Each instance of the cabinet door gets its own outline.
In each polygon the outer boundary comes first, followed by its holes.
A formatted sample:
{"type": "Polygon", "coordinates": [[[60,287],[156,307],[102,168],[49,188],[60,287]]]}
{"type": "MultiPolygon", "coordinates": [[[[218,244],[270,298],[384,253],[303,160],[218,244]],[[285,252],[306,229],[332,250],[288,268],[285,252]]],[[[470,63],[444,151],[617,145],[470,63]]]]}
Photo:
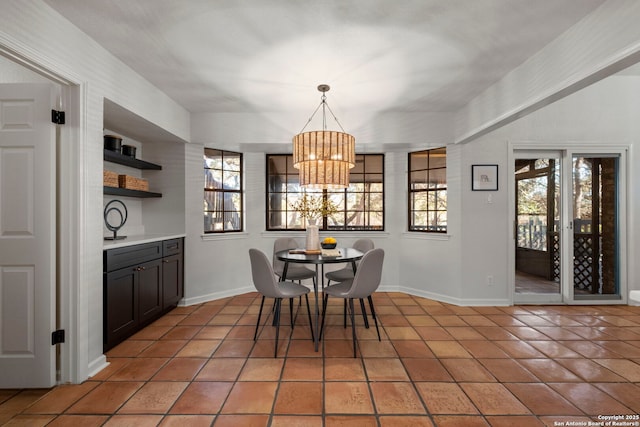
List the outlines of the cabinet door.
{"type": "Polygon", "coordinates": [[[176,305],[183,296],[183,263],[182,254],[164,257],[162,270],[163,278],[163,310],[176,305]]]}
{"type": "Polygon", "coordinates": [[[137,329],[139,321],[138,316],[138,273],[134,267],[130,267],[114,271],[105,275],[104,294],[104,349],[105,351],[129,336],[137,329]]]}
{"type": "Polygon", "coordinates": [[[162,263],[160,259],[144,263],[137,267],[139,279],[139,319],[141,326],[152,320],[160,314],[162,307],[162,263]]]}

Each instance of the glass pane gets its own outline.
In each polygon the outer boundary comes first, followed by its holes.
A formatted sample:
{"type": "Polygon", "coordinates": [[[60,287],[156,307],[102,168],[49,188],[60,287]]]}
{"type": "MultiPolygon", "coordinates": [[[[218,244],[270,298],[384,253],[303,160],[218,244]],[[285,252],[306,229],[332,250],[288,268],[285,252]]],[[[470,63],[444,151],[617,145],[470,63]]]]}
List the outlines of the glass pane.
{"type": "Polygon", "coordinates": [[[241,171],[241,155],[236,153],[224,152],[224,162],[225,164],[224,169],[232,171],[241,171]]]}
{"type": "Polygon", "coordinates": [[[418,152],[410,153],[410,165],[411,171],[422,170],[426,170],[428,167],[428,151],[420,151],[418,152]]]}
{"type": "Polygon", "coordinates": [[[365,159],[365,167],[367,173],[371,173],[382,174],[383,172],[383,162],[384,158],[383,155],[368,155],[365,159]]]}
{"type": "Polygon", "coordinates": [[[446,169],[433,169],[429,171],[429,186],[432,188],[446,188],[446,169]]]}
{"type": "Polygon", "coordinates": [[[410,178],[411,190],[423,189],[428,188],[428,183],[429,173],[426,169],[421,171],[415,171],[410,173],[410,178]]]}
{"type": "Polygon", "coordinates": [[[446,168],[446,153],[444,149],[442,151],[438,150],[434,150],[430,153],[429,162],[429,168],[431,169],[442,168],[446,168]]]}
{"type": "Polygon", "coordinates": [[[419,192],[417,193],[411,193],[411,209],[415,211],[425,211],[429,208],[428,199],[428,192],[419,192]]]}
{"type": "Polygon", "coordinates": [[[277,229],[284,228],[286,221],[286,217],[285,212],[275,210],[271,210],[268,219],[268,228],[273,229],[277,229]]]}
{"type": "Polygon", "coordinates": [[[618,252],[618,211],[617,207],[618,189],[618,157],[586,157],[578,156],[573,158],[573,186],[574,260],[573,264],[574,286],[574,295],[576,299],[585,298],[589,295],[620,295],[618,276],[619,261],[618,252]]]}
{"type": "Polygon", "coordinates": [[[280,175],[270,175],[268,178],[268,191],[271,192],[282,192],[286,191],[286,184],[282,176],[280,175]]]}
{"type": "Polygon", "coordinates": [[[222,189],[223,187],[222,171],[213,169],[204,169],[205,177],[205,188],[210,189],[222,189]]]}
{"type": "Polygon", "coordinates": [[[269,156],[268,167],[268,174],[273,175],[283,175],[286,173],[286,169],[287,157],[285,156],[269,156]]]}
{"type": "Polygon", "coordinates": [[[213,149],[205,149],[204,154],[205,164],[207,168],[211,168],[222,169],[222,151],[213,149]]]}
{"type": "Polygon", "coordinates": [[[560,263],[559,234],[549,225],[559,223],[560,181],[559,159],[551,158],[542,158],[538,159],[515,159],[516,201],[516,292],[532,294],[560,294],[560,263]],[[527,165],[536,165],[536,170],[532,171],[527,165]]]}
{"type": "Polygon", "coordinates": [[[443,190],[442,191],[438,191],[434,192],[436,201],[435,202],[435,206],[437,210],[446,211],[447,209],[447,191],[443,190]]]}
{"type": "Polygon", "coordinates": [[[376,173],[366,173],[364,179],[365,177],[365,182],[370,184],[373,183],[380,183],[384,180],[382,174],[376,173]]]}
{"type": "Polygon", "coordinates": [[[384,203],[384,197],[382,193],[369,193],[368,204],[367,208],[370,210],[375,211],[380,211],[380,213],[383,209],[384,203]]]}
{"type": "Polygon", "coordinates": [[[225,171],[223,175],[224,183],[224,189],[240,190],[240,173],[232,171],[225,171]]]}

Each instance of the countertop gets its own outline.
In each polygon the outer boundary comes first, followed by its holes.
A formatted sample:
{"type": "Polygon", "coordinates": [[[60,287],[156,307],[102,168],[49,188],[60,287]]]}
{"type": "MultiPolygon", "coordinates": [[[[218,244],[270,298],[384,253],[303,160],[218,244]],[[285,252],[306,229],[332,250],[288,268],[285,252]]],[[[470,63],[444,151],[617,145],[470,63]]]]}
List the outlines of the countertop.
{"type": "Polygon", "coordinates": [[[103,246],[103,250],[113,249],[118,248],[141,244],[173,239],[177,238],[181,238],[186,236],[186,234],[173,234],[169,235],[138,235],[128,236],[124,239],[118,240],[104,240],[103,246]]]}

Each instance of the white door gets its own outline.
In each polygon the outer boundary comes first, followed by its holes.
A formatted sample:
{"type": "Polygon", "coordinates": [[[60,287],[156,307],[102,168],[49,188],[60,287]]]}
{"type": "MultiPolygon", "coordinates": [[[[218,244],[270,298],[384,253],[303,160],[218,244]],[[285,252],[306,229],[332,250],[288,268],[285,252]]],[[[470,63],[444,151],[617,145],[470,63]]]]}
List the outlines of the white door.
{"type": "Polygon", "coordinates": [[[55,325],[55,158],[55,126],[51,122],[51,86],[46,84],[2,84],[0,88],[0,388],[23,388],[50,387],[55,384],[55,347],[51,345],[51,335],[55,325]]]}

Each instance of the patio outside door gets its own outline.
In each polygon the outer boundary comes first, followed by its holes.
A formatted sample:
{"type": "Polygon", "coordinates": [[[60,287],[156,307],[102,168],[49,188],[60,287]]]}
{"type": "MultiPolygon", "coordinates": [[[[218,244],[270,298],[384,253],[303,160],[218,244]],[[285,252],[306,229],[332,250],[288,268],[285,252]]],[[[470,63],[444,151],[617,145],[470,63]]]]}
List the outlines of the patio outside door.
{"type": "Polygon", "coordinates": [[[622,302],[620,271],[621,250],[620,233],[620,187],[621,183],[620,164],[621,154],[583,154],[567,151],[532,151],[524,150],[516,152],[514,163],[515,224],[514,229],[515,303],[607,303],[622,302]]]}

